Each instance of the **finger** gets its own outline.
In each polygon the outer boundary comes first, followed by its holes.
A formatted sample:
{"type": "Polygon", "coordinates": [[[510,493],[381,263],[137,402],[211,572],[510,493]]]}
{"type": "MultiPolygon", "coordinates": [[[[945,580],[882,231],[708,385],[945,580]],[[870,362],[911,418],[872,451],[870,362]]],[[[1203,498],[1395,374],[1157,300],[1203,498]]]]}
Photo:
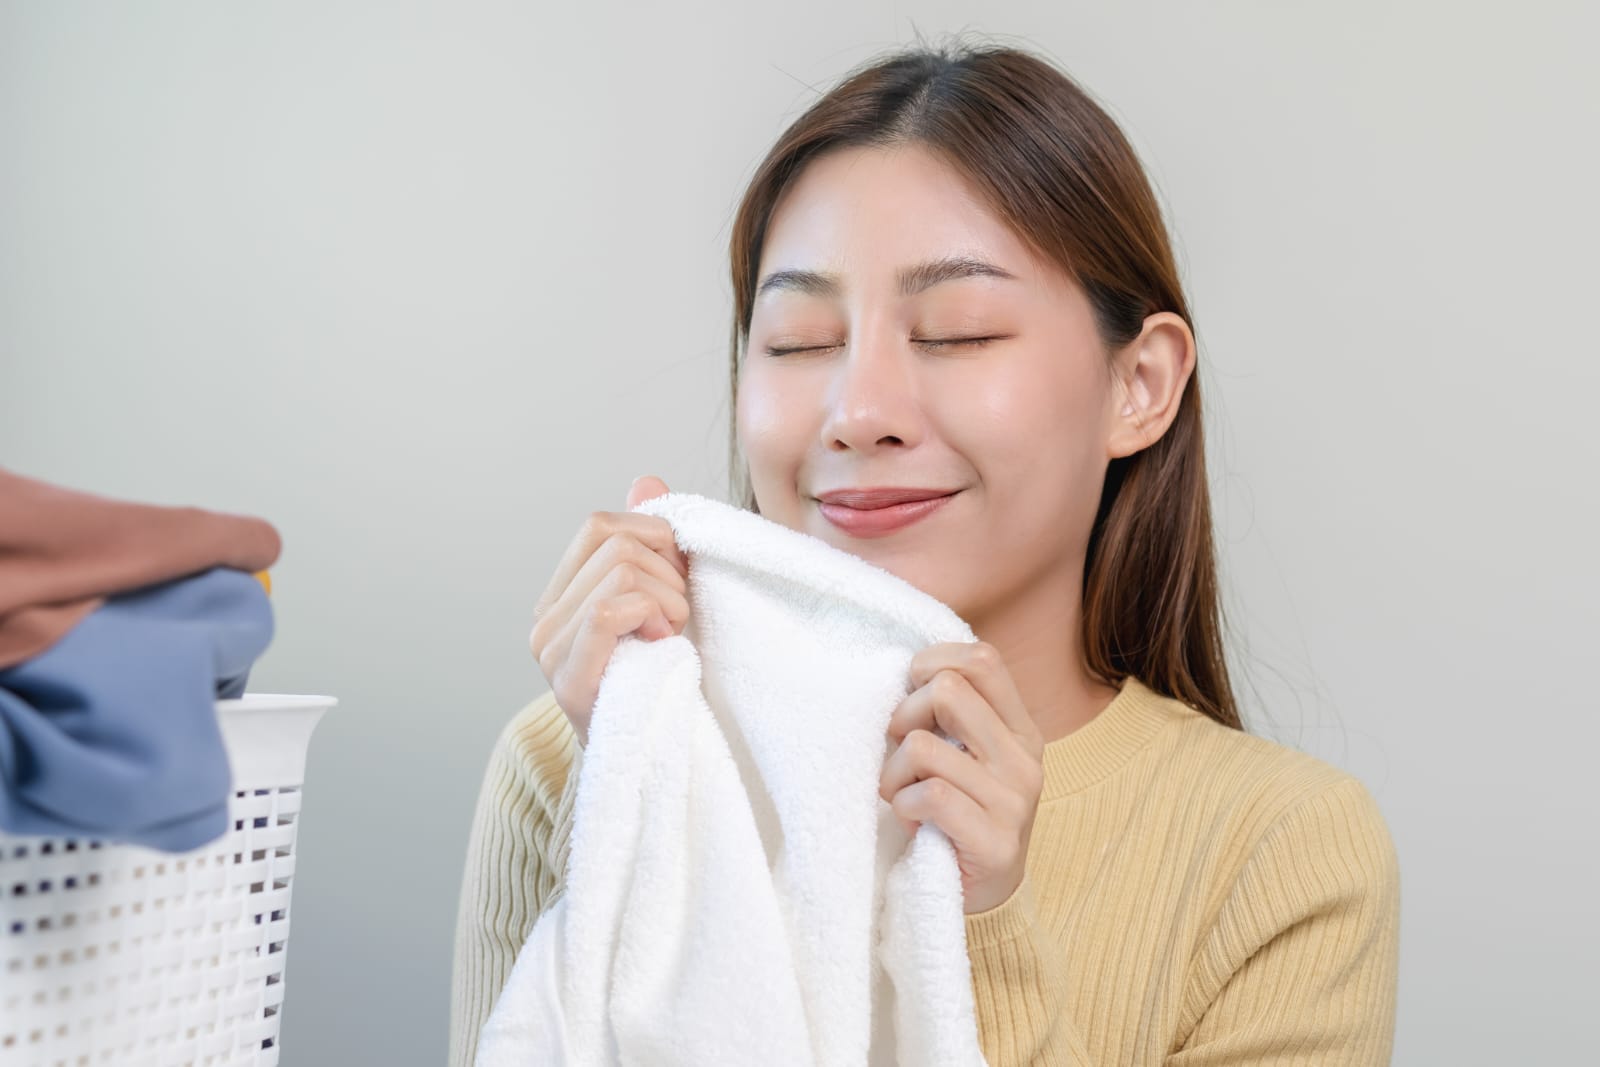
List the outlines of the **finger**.
{"type": "MultiPolygon", "coordinates": [[[[629,533],[619,533],[603,542],[571,578],[565,588],[561,589],[553,604],[546,605],[542,600],[535,610],[536,617],[552,616],[559,627],[593,597],[595,590],[617,570],[629,565],[641,572],[652,576],[679,592],[687,592],[687,579],[657,553],[629,533]]],[[[625,585],[609,587],[618,592],[624,591],[631,586],[625,585]]]]}
{"type": "Polygon", "coordinates": [[[554,654],[567,660],[572,677],[598,678],[622,636],[637,631],[645,638],[657,639],[676,633],[689,612],[686,599],[671,589],[663,589],[652,577],[634,575],[632,581],[644,583],[642,587],[629,583],[628,572],[621,568],[602,584],[563,630],[554,645],[557,650],[554,654]]]}
{"type": "MultiPolygon", "coordinates": [[[[629,561],[622,562],[603,575],[599,583],[574,605],[581,582],[575,582],[555,608],[537,622],[530,643],[537,649],[541,670],[550,678],[549,663],[561,663],[572,655],[572,649],[581,631],[594,625],[594,616],[605,602],[638,593],[644,598],[641,603],[650,609],[636,618],[629,612],[632,625],[616,633],[616,637],[657,620],[651,634],[641,636],[661,637],[678,632],[687,620],[690,607],[680,578],[657,557],[654,566],[667,569],[668,576],[664,581],[659,575],[629,561]]],[[[609,645],[603,655],[609,659],[609,645]]],[[[653,555],[641,550],[643,556],[653,555]]]]}
{"type": "Polygon", "coordinates": [[[669,493],[669,489],[663,480],[655,476],[645,475],[635,479],[630,487],[626,500],[627,509],[631,511],[645,501],[669,493]]]}
{"type": "Polygon", "coordinates": [[[1008,730],[995,711],[963,674],[953,670],[942,670],[902,700],[891,715],[888,732],[891,739],[900,740],[915,730],[941,730],[963,743],[974,757],[988,763],[1003,753],[1010,739],[1008,730]]]}
{"type": "Polygon", "coordinates": [[[631,538],[671,565],[687,579],[688,569],[687,560],[676,544],[670,524],[660,517],[630,512],[625,513],[597,511],[587,517],[556,567],[548,588],[557,591],[565,590],[607,542],[619,537],[631,538]]]}
{"type": "MultiPolygon", "coordinates": [[[[644,502],[670,493],[670,489],[662,479],[648,474],[635,479],[630,488],[626,502],[630,513],[644,502]]],[[[667,532],[664,546],[652,546],[667,558],[687,577],[688,567],[687,558],[677,544],[669,523],[667,525],[667,532]]],[[[666,521],[654,516],[662,523],[666,521]]]]}
{"type": "Polygon", "coordinates": [[[918,782],[936,777],[944,779],[970,797],[986,811],[996,812],[1003,809],[1007,787],[971,755],[956,748],[948,742],[924,730],[917,730],[907,736],[885,762],[880,778],[879,796],[890,803],[898,792],[918,782]]]}
{"type": "Polygon", "coordinates": [[[912,687],[922,686],[940,670],[951,669],[959,671],[996,712],[1003,723],[1013,733],[1026,738],[1039,732],[1025,705],[1008,668],[996,648],[988,642],[947,642],[931,645],[914,655],[909,669],[912,687]]]}
{"type": "Polygon", "coordinates": [[[942,778],[930,778],[913,784],[899,791],[890,805],[897,817],[917,823],[931,822],[946,834],[957,849],[963,852],[975,852],[986,848],[992,836],[991,821],[982,808],[969,796],[942,778]]]}
{"type": "Polygon", "coordinates": [[[682,580],[674,574],[665,579],[628,561],[620,564],[607,574],[589,596],[579,614],[590,614],[607,600],[639,593],[643,593],[656,608],[656,615],[667,627],[670,632],[675,632],[687,620],[690,608],[682,580]]]}
{"type": "Polygon", "coordinates": [[[648,594],[635,591],[599,602],[570,628],[551,649],[561,648],[561,652],[551,652],[553,664],[559,664],[559,670],[547,670],[543,657],[539,665],[559,697],[568,696],[573,707],[592,707],[597,694],[600,679],[622,636],[632,632],[659,614],[659,606],[648,594]],[[574,687],[579,690],[575,695],[564,692],[574,687]]]}

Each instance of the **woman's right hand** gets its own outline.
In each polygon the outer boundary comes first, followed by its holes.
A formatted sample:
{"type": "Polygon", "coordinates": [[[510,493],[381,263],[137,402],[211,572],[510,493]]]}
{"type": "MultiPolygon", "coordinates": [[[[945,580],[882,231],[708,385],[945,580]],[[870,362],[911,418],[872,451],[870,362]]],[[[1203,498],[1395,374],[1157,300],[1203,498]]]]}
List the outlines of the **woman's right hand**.
{"type": "Polygon", "coordinates": [[[669,523],[661,517],[632,513],[636,505],[670,491],[661,479],[646,475],[635,480],[627,495],[627,512],[593,511],[580,527],[536,606],[530,647],[559,704],[573,726],[581,745],[587,746],[589,727],[600,679],[621,637],[635,631],[652,640],[680,632],[688,619],[687,558],[677,546],[669,523]]]}

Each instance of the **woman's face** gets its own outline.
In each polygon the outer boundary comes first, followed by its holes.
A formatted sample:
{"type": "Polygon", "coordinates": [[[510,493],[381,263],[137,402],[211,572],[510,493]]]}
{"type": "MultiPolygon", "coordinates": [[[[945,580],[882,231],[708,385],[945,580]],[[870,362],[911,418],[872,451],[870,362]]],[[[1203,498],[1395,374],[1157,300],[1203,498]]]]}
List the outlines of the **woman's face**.
{"type": "Polygon", "coordinates": [[[950,605],[976,628],[990,608],[1037,589],[1077,583],[1108,460],[1118,393],[1084,293],[1057,268],[1035,258],[955,171],[920,146],[835,149],[809,162],[779,201],[765,237],[747,355],[741,368],[736,407],[737,431],[761,514],[875,563],[950,605]],[[851,517],[818,501],[819,493],[871,487],[905,487],[955,492],[918,521],[886,532],[847,530],[828,516],[851,517]],[[903,275],[923,264],[958,258],[988,265],[1010,276],[972,270],[903,275]]]}

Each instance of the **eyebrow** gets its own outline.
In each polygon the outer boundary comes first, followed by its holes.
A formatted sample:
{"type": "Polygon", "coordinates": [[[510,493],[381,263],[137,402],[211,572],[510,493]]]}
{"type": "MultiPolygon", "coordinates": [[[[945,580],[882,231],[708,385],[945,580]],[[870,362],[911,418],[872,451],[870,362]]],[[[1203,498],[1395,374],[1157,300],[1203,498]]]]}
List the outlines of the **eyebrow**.
{"type": "MultiPolygon", "coordinates": [[[[1015,275],[996,265],[968,256],[952,256],[926,261],[903,269],[897,274],[901,296],[910,297],[945,281],[973,277],[992,277],[1016,281],[1015,275]]],[[[837,297],[841,291],[841,280],[837,274],[797,269],[775,271],[766,276],[757,287],[756,299],[769,291],[787,290],[820,297],[837,297]]]]}

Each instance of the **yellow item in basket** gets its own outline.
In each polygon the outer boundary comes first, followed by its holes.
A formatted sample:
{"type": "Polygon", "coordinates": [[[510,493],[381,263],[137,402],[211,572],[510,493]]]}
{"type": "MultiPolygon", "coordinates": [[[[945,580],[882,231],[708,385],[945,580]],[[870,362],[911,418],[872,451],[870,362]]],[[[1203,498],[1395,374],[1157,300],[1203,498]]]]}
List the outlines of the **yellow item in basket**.
{"type": "Polygon", "coordinates": [[[270,575],[268,571],[263,570],[255,573],[254,576],[263,586],[269,597],[271,593],[271,582],[270,575]]]}

